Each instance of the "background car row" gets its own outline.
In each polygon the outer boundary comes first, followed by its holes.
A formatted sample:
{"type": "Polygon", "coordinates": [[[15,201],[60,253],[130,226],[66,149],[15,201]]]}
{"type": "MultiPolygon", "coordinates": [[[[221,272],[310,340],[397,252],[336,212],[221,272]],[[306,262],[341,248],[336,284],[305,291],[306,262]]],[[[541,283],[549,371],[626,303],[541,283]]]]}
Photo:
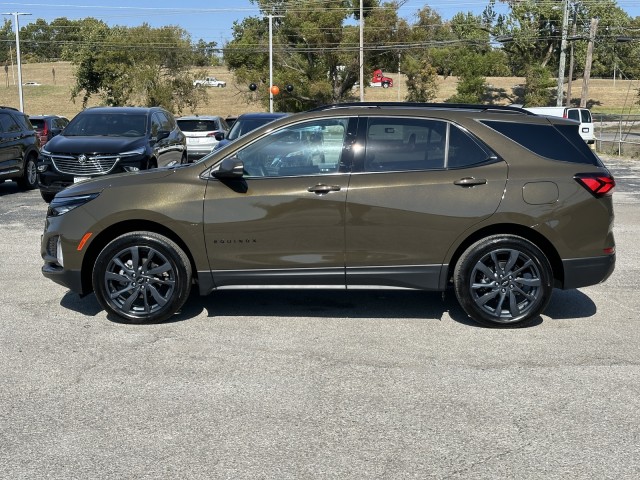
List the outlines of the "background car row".
{"type": "Polygon", "coordinates": [[[161,108],[123,107],[94,107],[79,113],[71,122],[65,117],[57,115],[33,115],[28,117],[14,108],[0,107],[0,181],[13,180],[26,190],[39,187],[43,199],[49,203],[57,193],[72,184],[91,178],[108,174],[130,172],[196,161],[232,141],[269,122],[287,115],[283,113],[250,113],[224,118],[220,116],[184,116],[177,119],[169,112],[161,108]]]}

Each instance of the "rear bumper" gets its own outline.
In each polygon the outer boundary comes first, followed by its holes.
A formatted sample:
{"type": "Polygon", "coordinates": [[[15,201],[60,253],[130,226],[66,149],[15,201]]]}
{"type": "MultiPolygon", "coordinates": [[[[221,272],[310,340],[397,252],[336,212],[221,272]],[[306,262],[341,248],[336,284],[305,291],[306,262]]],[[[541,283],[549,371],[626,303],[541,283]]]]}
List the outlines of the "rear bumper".
{"type": "Polygon", "coordinates": [[[615,253],[611,255],[588,258],[563,260],[564,274],[564,281],[562,289],[567,290],[598,284],[606,280],[614,272],[616,258],[615,253]]]}

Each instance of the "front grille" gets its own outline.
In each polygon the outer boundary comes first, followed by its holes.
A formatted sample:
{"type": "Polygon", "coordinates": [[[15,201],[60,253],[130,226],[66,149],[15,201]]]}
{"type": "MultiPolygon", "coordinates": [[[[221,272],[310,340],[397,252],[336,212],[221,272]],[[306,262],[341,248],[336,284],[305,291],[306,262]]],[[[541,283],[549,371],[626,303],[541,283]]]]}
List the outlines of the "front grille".
{"type": "Polygon", "coordinates": [[[91,176],[107,174],[111,172],[119,160],[119,156],[110,154],[104,155],[97,154],[91,155],[61,155],[57,154],[50,157],[55,168],[60,172],[66,174],[80,176],[91,176]]]}

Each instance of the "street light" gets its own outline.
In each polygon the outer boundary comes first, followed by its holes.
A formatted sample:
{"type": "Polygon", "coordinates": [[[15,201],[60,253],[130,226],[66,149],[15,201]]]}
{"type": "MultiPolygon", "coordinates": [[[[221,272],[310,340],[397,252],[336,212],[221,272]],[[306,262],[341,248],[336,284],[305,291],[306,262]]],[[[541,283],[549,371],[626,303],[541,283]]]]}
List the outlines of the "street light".
{"type": "Polygon", "coordinates": [[[19,33],[19,19],[18,21],[20,15],[32,15],[29,13],[12,12],[14,13],[2,13],[2,15],[10,15],[14,16],[14,20],[16,41],[16,53],[17,57],[18,77],[18,87],[19,99],[20,111],[24,113],[24,105],[22,83],[21,58],[20,50],[19,33]]]}
{"type": "Polygon", "coordinates": [[[273,18],[282,18],[282,15],[276,15],[268,14],[269,24],[269,95],[270,109],[270,113],[273,113],[273,97],[274,99],[273,90],[273,18]]]}

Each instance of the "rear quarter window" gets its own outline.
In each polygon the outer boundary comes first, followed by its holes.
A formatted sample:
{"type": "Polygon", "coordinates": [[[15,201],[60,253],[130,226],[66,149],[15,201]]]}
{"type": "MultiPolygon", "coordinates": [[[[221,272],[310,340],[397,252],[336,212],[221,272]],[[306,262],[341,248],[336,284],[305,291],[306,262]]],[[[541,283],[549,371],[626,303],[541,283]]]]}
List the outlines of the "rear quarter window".
{"type": "Polygon", "coordinates": [[[482,123],[536,154],[554,160],[576,163],[599,165],[599,160],[580,136],[578,125],[528,124],[530,123],[483,120],[482,123]]]}

